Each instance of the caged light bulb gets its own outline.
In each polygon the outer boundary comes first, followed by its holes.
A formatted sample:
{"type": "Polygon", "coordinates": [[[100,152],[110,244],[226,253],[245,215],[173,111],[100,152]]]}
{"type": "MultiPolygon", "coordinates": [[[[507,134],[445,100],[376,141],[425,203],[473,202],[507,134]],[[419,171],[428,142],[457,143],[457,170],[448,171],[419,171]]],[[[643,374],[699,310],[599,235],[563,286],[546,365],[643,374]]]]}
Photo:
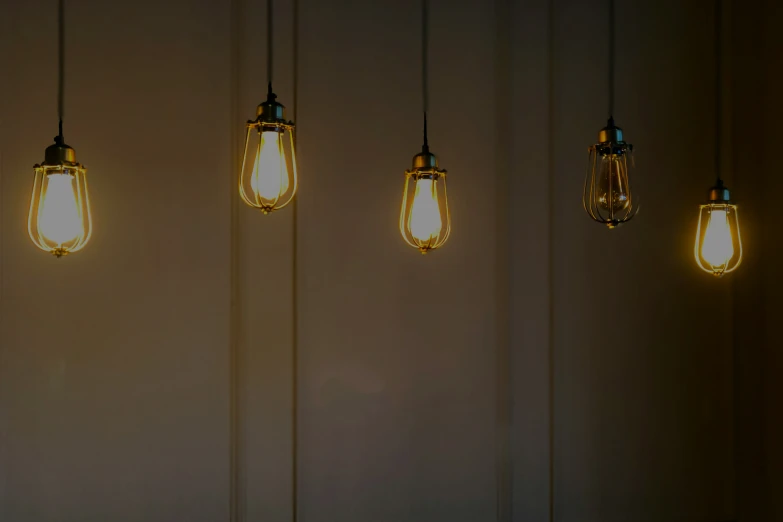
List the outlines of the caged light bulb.
{"type": "Polygon", "coordinates": [[[296,155],[294,147],[294,123],[285,119],[285,107],[277,102],[270,83],[267,95],[267,100],[258,106],[256,119],[247,122],[244,155],[239,178],[239,190],[241,198],[246,204],[267,214],[285,207],[292,201],[297,191],[298,183],[297,178],[296,155]]]}
{"type": "Polygon", "coordinates": [[[730,203],[730,193],[719,178],[717,185],[709,191],[709,203],[700,207],[699,217],[694,247],[695,260],[701,269],[716,276],[720,276],[733,271],[739,266],[742,260],[742,245],[737,206],[730,203]]]}
{"type": "Polygon", "coordinates": [[[633,165],[632,154],[633,146],[624,141],[622,129],[614,125],[614,120],[610,118],[607,124],[599,133],[599,141],[588,148],[588,168],[584,183],[583,206],[588,214],[594,221],[604,224],[611,229],[629,221],[636,215],[639,205],[632,195],[628,172],[633,165]]]}
{"type": "Polygon", "coordinates": [[[422,151],[413,158],[413,168],[405,171],[405,179],[400,217],[400,231],[405,241],[423,254],[438,248],[444,244],[450,235],[451,224],[446,187],[446,170],[439,168],[436,156],[430,153],[426,143],[422,151]]]}
{"type": "Polygon", "coordinates": [[[59,257],[81,250],[91,238],[92,222],[86,170],[82,165],[76,162],[74,149],[63,143],[62,135],[55,137],[55,144],[46,149],[44,163],[34,166],[34,178],[28,220],[28,231],[31,239],[39,248],[59,257]]]}

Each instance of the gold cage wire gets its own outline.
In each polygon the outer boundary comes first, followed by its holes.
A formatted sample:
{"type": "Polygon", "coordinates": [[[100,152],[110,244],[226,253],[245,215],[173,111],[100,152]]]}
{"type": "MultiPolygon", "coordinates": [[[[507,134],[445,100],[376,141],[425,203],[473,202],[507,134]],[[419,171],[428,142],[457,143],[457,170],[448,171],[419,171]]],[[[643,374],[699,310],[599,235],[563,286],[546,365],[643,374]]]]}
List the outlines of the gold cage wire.
{"type": "Polygon", "coordinates": [[[632,194],[629,172],[634,166],[633,153],[633,145],[620,141],[613,141],[594,144],[588,148],[588,166],[583,189],[583,208],[594,221],[604,224],[611,229],[629,221],[635,216],[638,211],[639,207],[632,194]]]}
{"type": "Polygon", "coordinates": [[[742,262],[743,252],[737,205],[726,202],[712,202],[707,204],[700,205],[698,221],[694,246],[694,257],[700,269],[716,276],[720,277],[737,269],[742,262]]]}
{"type": "Polygon", "coordinates": [[[92,233],[92,217],[90,207],[86,168],[80,164],[71,162],[54,165],[46,164],[34,166],[34,179],[28,221],[28,232],[33,243],[42,250],[47,251],[58,257],[81,250],[88,242],[92,233]]]}
{"type": "Polygon", "coordinates": [[[248,205],[267,214],[285,207],[294,199],[298,186],[298,181],[294,135],[295,127],[292,122],[267,122],[260,119],[247,121],[243,159],[239,181],[239,189],[242,200],[248,205]],[[248,162],[248,153],[252,150],[254,160],[248,162]],[[270,144],[265,141],[274,136],[276,143],[270,144]],[[257,144],[251,149],[251,142],[257,138],[257,144]]]}
{"type": "Polygon", "coordinates": [[[433,166],[428,167],[416,167],[405,171],[405,176],[400,217],[400,230],[403,237],[408,244],[417,249],[423,254],[442,246],[450,236],[451,228],[451,221],[447,195],[446,170],[433,166]]]}

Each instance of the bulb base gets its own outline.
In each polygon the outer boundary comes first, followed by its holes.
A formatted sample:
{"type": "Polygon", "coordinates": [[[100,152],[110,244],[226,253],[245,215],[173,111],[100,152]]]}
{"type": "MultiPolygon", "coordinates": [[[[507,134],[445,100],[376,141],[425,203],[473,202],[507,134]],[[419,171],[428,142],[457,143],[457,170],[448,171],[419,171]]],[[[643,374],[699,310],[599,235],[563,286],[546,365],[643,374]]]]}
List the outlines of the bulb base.
{"type": "Polygon", "coordinates": [[[600,144],[607,143],[623,143],[623,133],[622,129],[614,125],[614,121],[612,117],[607,121],[607,126],[603,128],[599,131],[598,140],[600,144]]]}
{"type": "Polygon", "coordinates": [[[728,204],[730,201],[730,192],[728,188],[723,185],[723,181],[719,179],[716,185],[709,190],[708,195],[708,201],[712,204],[728,204]]]}
{"type": "Polygon", "coordinates": [[[438,169],[438,162],[436,156],[428,151],[423,151],[417,154],[413,158],[413,170],[422,169],[438,169]]]}
{"type": "Polygon", "coordinates": [[[270,90],[267,96],[267,100],[258,105],[257,110],[257,122],[268,124],[285,124],[285,108],[283,105],[276,101],[277,96],[270,90]]]}
{"type": "Polygon", "coordinates": [[[64,143],[62,136],[55,137],[55,143],[46,148],[45,153],[45,159],[42,165],[45,166],[56,166],[60,165],[74,167],[79,167],[75,157],[75,150],[71,147],[64,143]]]}

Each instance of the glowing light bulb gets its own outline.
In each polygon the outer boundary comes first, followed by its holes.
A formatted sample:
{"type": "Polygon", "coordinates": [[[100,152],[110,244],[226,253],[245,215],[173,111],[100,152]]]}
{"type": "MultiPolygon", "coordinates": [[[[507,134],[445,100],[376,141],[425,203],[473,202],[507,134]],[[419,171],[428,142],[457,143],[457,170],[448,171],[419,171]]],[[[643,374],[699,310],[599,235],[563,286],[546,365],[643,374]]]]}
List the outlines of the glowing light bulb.
{"type": "Polygon", "coordinates": [[[601,158],[600,173],[600,183],[598,203],[600,207],[607,211],[618,212],[628,207],[627,179],[627,174],[625,165],[622,156],[614,154],[607,154],[601,158]]]}
{"type": "Polygon", "coordinates": [[[74,177],[66,172],[47,175],[48,183],[40,209],[39,228],[42,235],[59,246],[71,241],[84,234],[84,225],[80,214],[80,210],[73,184],[74,177]]]}
{"type": "Polygon", "coordinates": [[[705,261],[715,268],[727,265],[734,255],[734,248],[730,223],[725,209],[713,209],[710,214],[701,249],[701,255],[705,261]]]}
{"type": "Polygon", "coordinates": [[[287,164],[279,143],[281,133],[274,131],[261,132],[260,143],[251,178],[251,187],[256,196],[268,200],[274,201],[281,195],[286,193],[289,187],[289,179],[287,164]]]}
{"type": "Polygon", "coordinates": [[[436,186],[436,181],[429,179],[419,179],[416,184],[416,190],[410,213],[410,230],[413,237],[422,242],[426,242],[439,235],[442,227],[442,220],[438,200],[436,186]]]}

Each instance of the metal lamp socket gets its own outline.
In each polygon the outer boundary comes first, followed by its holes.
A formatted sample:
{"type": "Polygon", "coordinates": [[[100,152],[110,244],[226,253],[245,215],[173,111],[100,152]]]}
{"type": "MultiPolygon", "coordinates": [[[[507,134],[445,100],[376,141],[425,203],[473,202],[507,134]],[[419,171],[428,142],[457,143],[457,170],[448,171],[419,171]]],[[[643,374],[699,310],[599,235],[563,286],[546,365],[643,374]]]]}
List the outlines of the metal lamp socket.
{"type": "Polygon", "coordinates": [[[62,165],[66,166],[77,167],[78,165],[75,158],[75,150],[71,147],[64,143],[63,139],[60,135],[55,138],[55,143],[46,148],[45,153],[45,159],[43,163],[44,166],[51,166],[62,165]]]}
{"type": "Polygon", "coordinates": [[[422,169],[437,168],[439,164],[435,155],[427,151],[422,151],[413,157],[413,169],[422,169]]]}
{"type": "Polygon", "coordinates": [[[275,124],[278,123],[285,123],[285,108],[283,105],[276,101],[276,95],[270,92],[268,95],[267,100],[258,105],[257,110],[257,122],[275,124]]]}
{"type": "Polygon", "coordinates": [[[603,128],[599,131],[599,135],[598,139],[599,143],[623,143],[623,133],[622,129],[614,125],[613,119],[610,119],[606,127],[603,128]]]}
{"type": "Polygon", "coordinates": [[[715,204],[722,204],[730,202],[730,192],[728,188],[724,186],[722,180],[719,180],[717,184],[709,190],[708,195],[708,202],[715,204]]]}

